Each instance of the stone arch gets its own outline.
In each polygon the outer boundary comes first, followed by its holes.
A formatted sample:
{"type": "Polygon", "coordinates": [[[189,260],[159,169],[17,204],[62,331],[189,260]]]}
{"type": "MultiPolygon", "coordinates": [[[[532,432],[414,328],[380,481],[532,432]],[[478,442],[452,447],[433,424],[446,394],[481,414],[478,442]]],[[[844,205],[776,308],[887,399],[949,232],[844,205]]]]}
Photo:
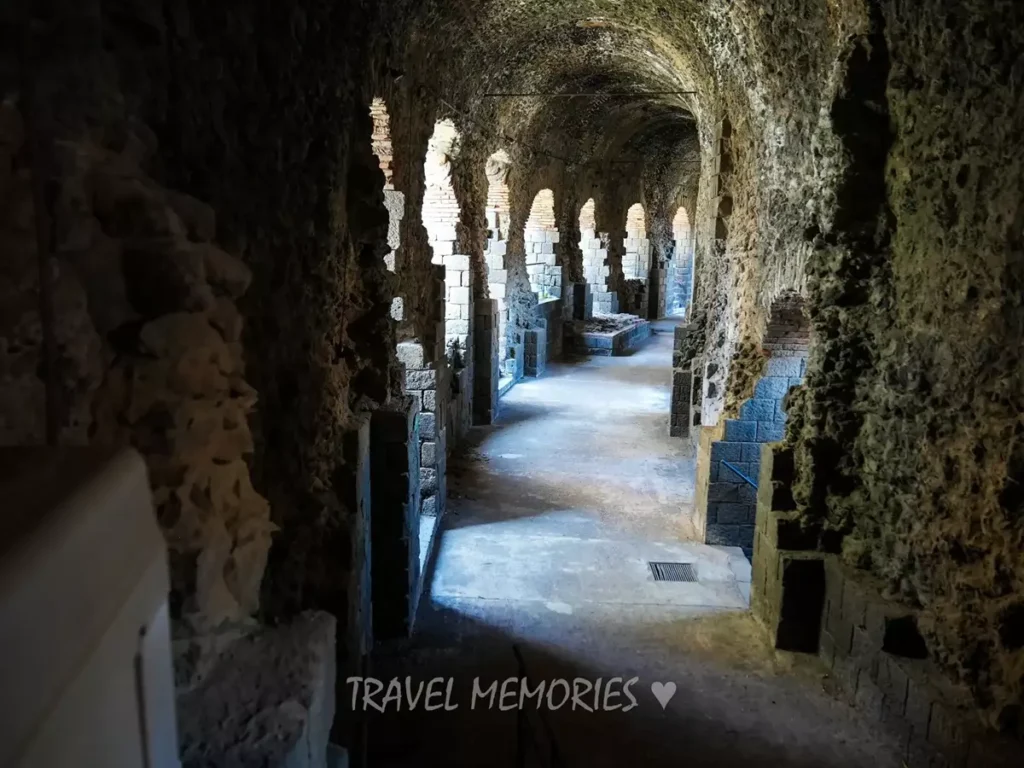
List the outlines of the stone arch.
{"type": "Polygon", "coordinates": [[[666,290],[666,313],[671,316],[686,316],[693,294],[693,285],[695,242],[696,233],[690,222],[688,212],[684,206],[680,206],[672,221],[673,245],[673,254],[668,271],[668,284],[666,290]]]}
{"type": "Polygon", "coordinates": [[[561,270],[555,251],[555,246],[559,241],[555,211],[554,192],[550,189],[543,189],[538,192],[533,201],[525,227],[526,266],[533,292],[537,294],[539,299],[558,298],[561,294],[561,270]]]}

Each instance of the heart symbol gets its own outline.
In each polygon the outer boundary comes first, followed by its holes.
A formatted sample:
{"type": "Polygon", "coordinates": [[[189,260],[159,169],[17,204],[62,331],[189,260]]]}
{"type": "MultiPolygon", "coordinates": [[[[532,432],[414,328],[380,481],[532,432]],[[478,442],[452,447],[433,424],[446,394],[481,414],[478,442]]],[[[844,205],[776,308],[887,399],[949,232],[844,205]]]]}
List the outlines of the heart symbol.
{"type": "Polygon", "coordinates": [[[667,683],[655,682],[651,684],[651,691],[664,710],[669,702],[675,694],[677,689],[676,683],[671,681],[667,683]]]}

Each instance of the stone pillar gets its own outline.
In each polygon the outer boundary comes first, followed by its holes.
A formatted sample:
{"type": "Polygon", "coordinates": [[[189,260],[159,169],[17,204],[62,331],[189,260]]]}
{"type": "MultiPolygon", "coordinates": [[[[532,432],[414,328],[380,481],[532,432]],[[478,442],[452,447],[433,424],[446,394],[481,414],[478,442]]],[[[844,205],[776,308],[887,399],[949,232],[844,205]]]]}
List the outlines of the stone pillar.
{"type": "Polygon", "coordinates": [[[474,364],[473,335],[473,273],[471,269],[469,256],[455,254],[444,257],[446,272],[447,300],[445,310],[447,355],[451,368],[451,398],[447,409],[444,413],[448,438],[447,445],[449,451],[461,441],[472,422],[472,409],[473,393],[471,384],[474,364]]]}
{"type": "Polygon", "coordinates": [[[371,534],[372,546],[372,595],[373,633],[376,641],[407,637],[415,614],[421,579],[418,545],[419,456],[420,443],[417,431],[418,401],[410,395],[386,408],[374,412],[371,419],[370,446],[371,483],[373,506],[371,534]]]}
{"type": "Polygon", "coordinates": [[[444,316],[445,320],[446,355],[454,368],[467,367],[471,360],[470,339],[472,323],[472,272],[470,268],[470,256],[453,254],[443,257],[445,272],[446,299],[444,316]]]}
{"type": "Polygon", "coordinates": [[[823,554],[817,551],[817,530],[804,528],[798,518],[791,492],[794,464],[792,451],[771,445],[759,446],[759,483],[756,501],[756,523],[751,588],[751,607],[754,614],[767,629],[774,647],[789,651],[817,652],[825,594],[825,574],[823,554]]]}
{"type": "Polygon", "coordinates": [[[354,415],[355,428],[343,436],[342,445],[344,479],[340,484],[340,497],[351,518],[351,545],[346,636],[337,640],[345,655],[344,669],[339,670],[340,676],[358,675],[362,658],[371,650],[373,641],[372,610],[372,572],[371,508],[372,486],[370,447],[371,435],[371,417],[368,412],[354,415]]]}
{"type": "Polygon", "coordinates": [[[524,242],[526,253],[526,266],[531,286],[540,298],[560,297],[562,280],[561,267],[557,262],[554,246],[559,242],[560,235],[556,229],[527,229],[524,234],[524,242]]]}
{"type": "Polygon", "coordinates": [[[506,335],[507,313],[505,298],[508,275],[505,265],[505,260],[507,252],[507,241],[498,239],[496,230],[488,241],[485,259],[488,267],[488,286],[490,297],[496,301],[499,315],[499,323],[497,329],[498,344],[497,351],[497,357],[499,364],[506,358],[506,335]]]}
{"type": "Polygon", "coordinates": [[[608,287],[611,274],[611,268],[608,262],[608,251],[609,235],[605,233],[596,234],[593,230],[585,230],[583,234],[584,254],[584,272],[588,283],[591,287],[593,298],[593,311],[602,314],[609,314],[618,312],[618,295],[608,287]]]}
{"type": "Polygon", "coordinates": [[[492,298],[477,303],[475,307],[475,319],[473,339],[474,349],[473,384],[473,425],[491,425],[498,415],[498,384],[500,376],[498,354],[498,330],[500,324],[498,302],[492,298]]]}
{"type": "Polygon", "coordinates": [[[547,330],[539,327],[525,331],[524,360],[524,372],[526,376],[537,377],[542,375],[546,367],[547,351],[547,330]]]}
{"type": "Polygon", "coordinates": [[[692,424],[691,411],[693,399],[693,359],[688,359],[684,356],[686,344],[694,329],[688,325],[679,325],[674,330],[674,339],[670,428],[670,437],[690,437],[692,424]]]}

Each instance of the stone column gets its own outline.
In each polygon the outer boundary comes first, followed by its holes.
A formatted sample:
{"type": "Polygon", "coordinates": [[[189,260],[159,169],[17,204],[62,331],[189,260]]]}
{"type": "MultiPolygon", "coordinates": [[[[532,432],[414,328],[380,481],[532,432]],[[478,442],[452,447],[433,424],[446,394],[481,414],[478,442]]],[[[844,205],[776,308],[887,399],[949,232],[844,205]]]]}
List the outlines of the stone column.
{"type": "Polygon", "coordinates": [[[498,357],[500,317],[497,300],[489,299],[477,303],[475,307],[475,321],[473,339],[474,348],[473,389],[473,425],[489,425],[496,419],[498,412],[498,390],[500,374],[498,357]]]}
{"type": "Polygon", "coordinates": [[[389,407],[376,411],[372,414],[370,437],[370,475],[373,503],[371,534],[372,550],[372,606],[374,639],[378,641],[407,637],[415,614],[421,579],[418,545],[419,460],[420,444],[417,428],[419,404],[415,397],[409,396],[389,407]]]}

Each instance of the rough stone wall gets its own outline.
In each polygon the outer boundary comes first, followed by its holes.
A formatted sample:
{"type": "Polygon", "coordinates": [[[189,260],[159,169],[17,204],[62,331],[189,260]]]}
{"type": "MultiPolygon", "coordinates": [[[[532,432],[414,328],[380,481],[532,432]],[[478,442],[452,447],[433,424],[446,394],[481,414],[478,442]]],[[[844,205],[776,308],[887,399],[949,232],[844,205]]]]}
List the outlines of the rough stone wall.
{"type": "MultiPolygon", "coordinates": [[[[120,17],[102,16],[98,2],[69,7],[43,3],[31,10],[37,19],[29,39],[31,69],[16,81],[5,76],[19,68],[3,57],[0,177],[4,216],[3,318],[0,322],[0,439],[6,444],[38,444],[47,439],[46,392],[53,394],[53,442],[69,444],[133,444],[146,458],[160,522],[168,540],[172,581],[171,601],[184,661],[176,670],[182,683],[195,678],[192,639],[218,630],[223,641],[246,629],[260,604],[260,587],[273,527],[267,502],[253,487],[248,464],[255,445],[247,420],[257,401],[242,348],[243,321],[236,302],[250,286],[252,272],[235,256],[213,243],[219,226],[213,208],[156,180],[165,147],[129,107],[115,60],[100,46],[104,36],[115,38],[120,17]],[[52,306],[41,311],[38,244],[50,252],[44,273],[53,295],[52,306]],[[47,350],[44,316],[52,317],[53,356],[47,350]]],[[[139,18],[162,34],[162,18],[139,18]]]]}
{"type": "Polygon", "coordinates": [[[1024,182],[1019,159],[1006,148],[1024,132],[1018,96],[1002,85],[1016,68],[1004,52],[1019,49],[1024,21],[1019,4],[929,2],[910,7],[896,1],[872,4],[872,29],[849,44],[843,93],[832,106],[832,117],[846,157],[858,166],[840,187],[835,217],[816,240],[819,251],[809,277],[816,331],[825,342],[813,357],[801,406],[803,425],[797,434],[798,500],[810,518],[826,520],[825,544],[882,577],[890,593],[922,607],[929,650],[942,665],[969,685],[994,725],[1022,734],[1024,636],[1021,632],[1024,524],[1021,512],[1022,444],[1021,289],[1024,270],[1019,239],[1024,182]],[[875,139],[867,132],[878,123],[875,139]]]}
{"type": "MultiPolygon", "coordinates": [[[[253,277],[238,307],[244,318],[245,381],[260,394],[252,419],[252,483],[269,502],[279,531],[264,592],[268,616],[343,604],[349,524],[337,447],[358,411],[377,408],[401,391],[389,314],[395,292],[403,299],[397,335],[437,357],[442,300],[421,218],[426,147],[442,103],[455,104],[463,134],[478,130],[510,153],[506,348],[518,351],[538,315],[525,266],[524,226],[533,196],[546,187],[560,200],[597,200],[597,231],[609,234],[606,293],[620,300],[625,204],[642,200],[658,233],[680,203],[689,209],[696,242],[692,330],[682,353],[699,362],[701,418],[710,427],[737,413],[762,369],[758,356],[770,306],[789,291],[805,295],[816,341],[790,420],[802,514],[826,525],[821,544],[883,578],[892,594],[922,606],[930,650],[953,675],[968,684],[993,723],[1020,731],[1021,691],[1021,400],[1020,115],[1017,82],[1023,11],[1014,0],[767,0],[684,0],[671,4],[571,0],[516,4],[501,0],[398,0],[369,4],[296,2],[275,4],[91,1],[77,5],[38,2],[36,13],[61,22],[45,51],[56,67],[40,103],[62,104],[56,176],[77,180],[82,153],[128,155],[144,206],[117,226],[154,225],[151,202],[179,188],[213,207],[220,252],[240,256],[253,277]],[[391,117],[393,185],[405,197],[394,285],[384,258],[388,221],[369,108],[374,96],[385,100],[391,117]],[[637,90],[636,97],[486,100],[474,95],[501,90],[637,90]],[[699,150],[699,193],[665,160],[699,150]]],[[[139,350],[101,328],[118,323],[119,297],[84,301],[58,269],[58,336],[66,439],[81,439],[114,351],[118,366],[139,350]]],[[[8,383],[38,410],[41,394],[31,375],[41,332],[31,318],[26,182],[18,129],[8,107],[2,132],[5,193],[22,202],[4,210],[18,274],[4,313],[8,383]]],[[[210,312],[196,260],[188,255],[167,268],[193,270],[160,283],[177,289],[188,315],[210,312]]],[[[0,57],[5,99],[16,90],[11,44],[0,57]]],[[[20,413],[4,422],[23,437],[38,428],[32,417],[20,413]]],[[[167,419],[145,427],[162,440],[175,433],[167,419]]],[[[241,355],[232,347],[223,365],[240,376],[241,355]]],[[[249,389],[227,390],[244,414],[249,389]]],[[[480,207],[477,195],[459,203],[463,212],[480,207]]],[[[560,230],[560,246],[575,247],[576,237],[560,230]]],[[[95,282],[117,294],[118,279],[95,282]]]]}

